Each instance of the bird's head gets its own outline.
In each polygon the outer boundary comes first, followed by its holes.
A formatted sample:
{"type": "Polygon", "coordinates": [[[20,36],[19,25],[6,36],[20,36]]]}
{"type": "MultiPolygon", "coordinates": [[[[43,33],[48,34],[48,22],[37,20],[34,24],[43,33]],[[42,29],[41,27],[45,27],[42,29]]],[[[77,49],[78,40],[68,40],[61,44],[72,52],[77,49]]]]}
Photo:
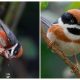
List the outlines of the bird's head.
{"type": "Polygon", "coordinates": [[[72,9],[70,10],[69,10],[62,14],[60,18],[58,19],[58,23],[65,31],[71,33],[69,34],[75,38],[79,39],[78,38],[80,39],[80,10],[78,9],[72,9]],[[75,36],[76,37],[74,37],[74,36],[75,36]]]}

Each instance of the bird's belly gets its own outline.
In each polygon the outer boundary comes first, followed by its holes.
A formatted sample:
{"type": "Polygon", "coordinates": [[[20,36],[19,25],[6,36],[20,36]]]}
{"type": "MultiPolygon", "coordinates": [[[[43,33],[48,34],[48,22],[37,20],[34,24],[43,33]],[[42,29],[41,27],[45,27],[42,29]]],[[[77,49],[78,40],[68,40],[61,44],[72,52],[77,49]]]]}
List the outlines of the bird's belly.
{"type": "Polygon", "coordinates": [[[72,42],[65,42],[60,40],[56,40],[56,42],[61,50],[65,53],[66,53],[67,56],[71,56],[75,54],[79,54],[80,52],[80,45],[72,42]]]}

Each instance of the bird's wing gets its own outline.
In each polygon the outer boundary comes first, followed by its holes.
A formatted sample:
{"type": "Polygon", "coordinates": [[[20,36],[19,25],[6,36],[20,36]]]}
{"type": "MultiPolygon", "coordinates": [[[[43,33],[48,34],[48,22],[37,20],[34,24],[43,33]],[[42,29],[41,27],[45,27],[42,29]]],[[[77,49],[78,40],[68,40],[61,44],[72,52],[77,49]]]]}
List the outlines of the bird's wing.
{"type": "Polygon", "coordinates": [[[13,33],[8,27],[7,24],[6,26],[2,20],[0,20],[0,26],[5,32],[11,44],[12,45],[13,45],[18,42],[18,41],[13,33]]]}

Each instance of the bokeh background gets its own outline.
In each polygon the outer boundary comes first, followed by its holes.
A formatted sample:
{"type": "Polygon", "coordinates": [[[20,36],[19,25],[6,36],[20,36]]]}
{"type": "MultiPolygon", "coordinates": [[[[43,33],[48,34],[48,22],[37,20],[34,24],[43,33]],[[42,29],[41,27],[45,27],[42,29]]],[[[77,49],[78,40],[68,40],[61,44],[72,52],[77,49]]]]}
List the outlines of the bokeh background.
{"type": "Polygon", "coordinates": [[[10,27],[16,36],[18,40],[19,40],[23,47],[23,56],[21,58],[12,60],[7,60],[2,57],[0,57],[0,78],[38,78],[39,76],[39,3],[37,2],[0,2],[0,17],[5,23],[6,24],[10,27]]]}
{"type": "MultiPolygon", "coordinates": [[[[58,57],[55,53],[56,52],[52,53],[50,49],[48,49],[48,48],[44,41],[43,40],[42,38],[41,43],[41,77],[44,78],[75,78],[76,77],[71,71],[69,67],[65,64],[63,60],[58,57]]],[[[52,22],[56,21],[56,19],[58,19],[66,10],[74,8],[79,8],[80,10],[80,2],[41,2],[41,7],[40,5],[41,9],[41,16],[42,16],[47,19],[51,22],[54,23],[52,22]]],[[[80,55],[77,56],[79,61],[80,61],[80,55]]],[[[73,61],[73,58],[69,58],[72,59],[73,61]]]]}

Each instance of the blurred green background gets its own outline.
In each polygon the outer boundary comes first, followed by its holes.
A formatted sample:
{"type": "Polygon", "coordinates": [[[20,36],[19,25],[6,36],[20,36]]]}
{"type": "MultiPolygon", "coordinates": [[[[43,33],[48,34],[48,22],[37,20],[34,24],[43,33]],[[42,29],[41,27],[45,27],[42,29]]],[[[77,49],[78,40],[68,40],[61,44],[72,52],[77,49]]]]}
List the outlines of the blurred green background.
{"type": "Polygon", "coordinates": [[[23,48],[23,56],[21,58],[13,60],[9,60],[11,61],[5,59],[1,57],[0,58],[0,78],[7,78],[7,76],[11,77],[12,78],[38,78],[39,76],[39,3],[37,2],[0,2],[0,17],[5,23],[5,24],[9,26],[16,36],[17,38],[20,42],[23,48]]]}
{"type": "MultiPolygon", "coordinates": [[[[70,68],[62,61],[64,60],[62,60],[54,53],[52,53],[43,40],[42,38],[41,45],[41,77],[44,78],[75,78],[76,76],[72,73],[71,72],[70,68]]],[[[41,16],[43,16],[50,21],[53,22],[61,16],[66,10],[74,8],[80,8],[80,2],[42,2],[40,3],[41,11],[41,16]]],[[[78,54],[78,58],[80,61],[80,57],[78,54]]]]}

